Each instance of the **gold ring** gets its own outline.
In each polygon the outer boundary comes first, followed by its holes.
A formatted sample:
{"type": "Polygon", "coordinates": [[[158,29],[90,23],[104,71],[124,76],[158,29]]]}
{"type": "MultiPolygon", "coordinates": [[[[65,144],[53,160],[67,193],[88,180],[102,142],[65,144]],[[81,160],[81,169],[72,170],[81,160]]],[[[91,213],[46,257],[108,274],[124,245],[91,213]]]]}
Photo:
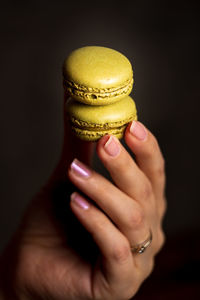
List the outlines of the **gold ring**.
{"type": "Polygon", "coordinates": [[[131,250],[133,253],[137,253],[142,254],[150,245],[152,241],[153,235],[152,237],[152,232],[150,229],[150,233],[148,238],[143,242],[134,246],[131,246],[131,250]]]}

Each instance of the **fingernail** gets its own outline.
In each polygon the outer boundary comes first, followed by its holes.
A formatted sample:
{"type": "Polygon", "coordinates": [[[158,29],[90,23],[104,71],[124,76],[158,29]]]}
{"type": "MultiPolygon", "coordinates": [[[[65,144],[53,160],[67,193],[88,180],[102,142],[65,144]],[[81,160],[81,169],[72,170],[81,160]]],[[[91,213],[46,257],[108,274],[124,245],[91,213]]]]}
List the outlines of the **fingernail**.
{"type": "Polygon", "coordinates": [[[114,136],[110,136],[106,143],[105,142],[104,148],[108,155],[112,156],[113,157],[117,156],[119,154],[120,150],[120,145],[118,141],[114,136]]]}
{"type": "Polygon", "coordinates": [[[72,163],[71,164],[71,170],[77,175],[84,178],[88,178],[91,174],[91,172],[88,167],[81,162],[77,159],[74,159],[72,163]]]}
{"type": "Polygon", "coordinates": [[[130,127],[130,133],[136,137],[138,139],[142,141],[144,141],[147,137],[147,132],[143,125],[139,122],[137,121],[133,121],[130,127]]]}
{"type": "Polygon", "coordinates": [[[71,196],[71,201],[72,201],[81,208],[81,209],[86,210],[88,209],[90,205],[89,204],[85,199],[78,194],[79,193],[74,192],[71,196]]]}

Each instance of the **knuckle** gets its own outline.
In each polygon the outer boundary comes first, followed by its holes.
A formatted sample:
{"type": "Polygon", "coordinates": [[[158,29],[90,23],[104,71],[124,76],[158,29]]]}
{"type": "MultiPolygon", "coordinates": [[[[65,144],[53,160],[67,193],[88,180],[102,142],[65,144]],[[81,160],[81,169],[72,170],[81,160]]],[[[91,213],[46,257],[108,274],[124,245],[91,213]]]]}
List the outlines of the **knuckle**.
{"type": "Polygon", "coordinates": [[[117,263],[122,264],[126,262],[130,254],[130,246],[128,242],[124,242],[122,243],[113,249],[112,253],[112,257],[117,263]]]}
{"type": "Polygon", "coordinates": [[[143,200],[144,198],[144,200],[148,199],[152,196],[153,192],[152,186],[151,186],[150,182],[147,181],[143,188],[141,190],[140,195],[141,199],[139,200],[143,200]]]}
{"type": "Polygon", "coordinates": [[[134,209],[134,210],[128,217],[127,215],[126,221],[127,223],[127,227],[131,229],[131,230],[139,228],[143,225],[144,221],[144,214],[142,210],[142,209],[137,208],[139,209],[134,209]]]}

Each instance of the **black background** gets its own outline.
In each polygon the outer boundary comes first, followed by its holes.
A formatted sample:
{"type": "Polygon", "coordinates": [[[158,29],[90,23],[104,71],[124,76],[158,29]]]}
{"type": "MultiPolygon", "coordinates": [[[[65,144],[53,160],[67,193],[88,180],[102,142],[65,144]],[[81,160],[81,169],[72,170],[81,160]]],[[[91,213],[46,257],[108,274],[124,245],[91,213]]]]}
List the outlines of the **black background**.
{"type": "MultiPolygon", "coordinates": [[[[177,244],[178,250],[177,256],[189,245],[188,253],[192,256],[192,251],[196,246],[200,231],[199,162],[199,103],[200,99],[199,52],[199,22],[200,14],[198,1],[123,1],[119,2],[99,1],[47,1],[8,1],[0,6],[1,54],[0,59],[1,73],[1,98],[0,119],[1,127],[0,166],[1,185],[0,194],[0,251],[4,247],[17,225],[25,207],[35,193],[46,180],[57,162],[61,151],[63,130],[62,109],[63,95],[61,67],[64,59],[73,49],[88,45],[96,45],[114,48],[127,56],[133,65],[135,82],[132,94],[136,102],[140,119],[157,136],[166,160],[168,211],[165,219],[164,226],[168,241],[166,249],[181,239],[177,244]]],[[[95,158],[96,166],[100,163],[95,158]]]]}

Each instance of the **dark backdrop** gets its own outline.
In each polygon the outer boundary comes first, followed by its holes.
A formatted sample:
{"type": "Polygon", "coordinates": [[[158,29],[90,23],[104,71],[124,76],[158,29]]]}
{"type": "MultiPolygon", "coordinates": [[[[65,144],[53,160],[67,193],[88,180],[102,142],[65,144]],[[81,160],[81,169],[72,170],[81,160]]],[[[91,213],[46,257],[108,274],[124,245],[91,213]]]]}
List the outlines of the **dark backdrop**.
{"type": "Polygon", "coordinates": [[[63,96],[61,68],[64,59],[73,49],[88,45],[97,45],[111,47],[125,54],[133,64],[135,79],[133,94],[139,113],[139,119],[146,124],[158,138],[166,160],[168,210],[164,225],[168,240],[178,241],[180,236],[184,238],[177,245],[179,255],[187,244],[192,246],[187,250],[191,256],[199,238],[200,226],[199,216],[200,208],[199,185],[199,97],[200,93],[199,80],[199,16],[198,1],[148,1],[143,0],[133,1],[90,1],[52,1],[8,1],[1,5],[0,13],[1,49],[0,63],[1,69],[1,120],[0,173],[1,177],[0,232],[0,251],[4,247],[18,223],[25,206],[39,188],[46,180],[56,164],[61,150],[63,129],[62,124],[62,106],[63,96]]]}

